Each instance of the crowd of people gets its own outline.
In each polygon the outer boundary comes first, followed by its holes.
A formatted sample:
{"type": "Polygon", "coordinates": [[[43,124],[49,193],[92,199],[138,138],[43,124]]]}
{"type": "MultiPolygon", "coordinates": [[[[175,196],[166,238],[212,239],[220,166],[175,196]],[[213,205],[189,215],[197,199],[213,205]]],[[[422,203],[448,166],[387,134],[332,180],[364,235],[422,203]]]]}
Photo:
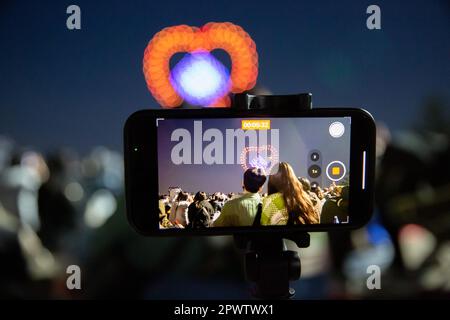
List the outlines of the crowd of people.
{"type": "Polygon", "coordinates": [[[348,185],[337,185],[333,182],[329,187],[311,186],[309,179],[302,177],[297,177],[292,167],[287,162],[280,162],[276,173],[267,176],[260,168],[248,168],[243,175],[243,192],[239,194],[217,192],[210,194],[200,191],[194,194],[185,191],[179,187],[169,188],[168,194],[160,195],[159,204],[159,214],[160,228],[196,228],[223,227],[313,224],[323,223],[327,224],[348,222],[348,185]],[[262,193],[264,185],[267,181],[267,193],[262,193]]]}
{"type": "MultiPolygon", "coordinates": [[[[101,229],[118,210],[123,197],[123,156],[118,152],[102,147],[97,147],[87,154],[82,156],[69,148],[44,154],[31,148],[20,146],[10,139],[0,136],[0,262],[0,297],[41,298],[52,296],[66,297],[70,292],[56,289],[61,282],[64,286],[66,275],[66,265],[89,263],[95,264],[96,260],[90,256],[97,243],[93,239],[98,236],[101,229]]],[[[110,238],[104,237],[105,242],[110,238]]],[[[125,223],[123,228],[129,227],[125,223]]]]}

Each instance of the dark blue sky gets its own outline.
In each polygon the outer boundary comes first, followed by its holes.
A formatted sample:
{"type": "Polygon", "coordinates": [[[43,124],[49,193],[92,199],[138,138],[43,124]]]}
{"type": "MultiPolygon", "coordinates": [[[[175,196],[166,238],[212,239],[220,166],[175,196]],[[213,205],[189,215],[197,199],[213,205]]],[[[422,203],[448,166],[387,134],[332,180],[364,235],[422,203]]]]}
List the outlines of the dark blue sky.
{"type": "Polygon", "coordinates": [[[450,6],[444,1],[267,1],[123,1],[6,1],[0,3],[0,134],[6,134],[22,145],[28,145],[47,150],[68,145],[83,152],[96,145],[105,145],[120,150],[122,145],[122,126],[128,115],[139,109],[156,107],[155,101],[147,90],[141,69],[143,52],[148,42],[155,33],[164,27],[179,24],[201,25],[210,21],[230,21],[242,26],[255,40],[259,54],[260,70],[258,83],[269,88],[275,93],[313,92],[314,106],[361,106],[367,108],[374,116],[396,130],[409,127],[418,116],[418,110],[427,96],[437,94],[450,99],[450,6]],[[66,27],[66,7],[71,4],[80,5],[82,13],[82,31],[69,31],[66,27]],[[371,31],[366,28],[366,7],[371,4],[378,4],[382,11],[382,30],[371,31]]]}

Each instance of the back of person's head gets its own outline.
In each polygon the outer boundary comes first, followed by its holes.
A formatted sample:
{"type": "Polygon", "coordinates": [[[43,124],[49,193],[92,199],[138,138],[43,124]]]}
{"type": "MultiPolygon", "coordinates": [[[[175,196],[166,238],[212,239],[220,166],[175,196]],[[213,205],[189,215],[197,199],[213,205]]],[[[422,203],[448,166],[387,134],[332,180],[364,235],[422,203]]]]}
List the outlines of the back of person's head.
{"type": "Polygon", "coordinates": [[[170,201],[171,201],[175,200],[180,192],[182,191],[181,188],[177,187],[169,187],[168,192],[169,190],[169,195],[170,201]]]}
{"type": "Polygon", "coordinates": [[[339,197],[341,197],[342,187],[343,186],[336,186],[333,188],[333,192],[334,196],[339,197]]]}
{"type": "Polygon", "coordinates": [[[195,194],[194,199],[194,201],[197,202],[202,201],[207,199],[207,196],[205,192],[199,191],[195,194]]]}
{"type": "Polygon", "coordinates": [[[275,174],[270,175],[268,185],[268,193],[272,194],[279,191],[283,196],[286,208],[289,214],[289,222],[306,224],[319,222],[318,215],[315,210],[312,201],[304,189],[302,184],[297,177],[292,167],[287,162],[279,162],[278,169],[275,174]]]}
{"type": "Polygon", "coordinates": [[[311,186],[310,182],[307,178],[303,177],[300,177],[298,178],[302,185],[304,190],[307,191],[311,191],[311,186]]]}
{"type": "Polygon", "coordinates": [[[182,191],[180,192],[179,192],[177,197],[177,201],[187,201],[189,194],[186,192],[182,191]]]}
{"type": "Polygon", "coordinates": [[[193,216],[192,227],[195,228],[206,228],[210,227],[214,213],[215,212],[213,206],[206,200],[201,200],[203,201],[196,202],[194,209],[195,212],[193,216]]]}
{"type": "Polygon", "coordinates": [[[317,188],[313,188],[315,189],[313,190],[320,200],[322,200],[324,198],[324,194],[321,188],[319,187],[315,187],[317,188]]]}
{"type": "Polygon", "coordinates": [[[244,188],[249,192],[254,193],[258,192],[262,186],[263,186],[267,179],[265,175],[261,169],[252,167],[248,169],[244,172],[243,181],[244,188]]]}
{"type": "Polygon", "coordinates": [[[213,200],[211,201],[210,202],[211,206],[213,207],[214,211],[221,211],[222,207],[221,208],[220,202],[213,200]]]}

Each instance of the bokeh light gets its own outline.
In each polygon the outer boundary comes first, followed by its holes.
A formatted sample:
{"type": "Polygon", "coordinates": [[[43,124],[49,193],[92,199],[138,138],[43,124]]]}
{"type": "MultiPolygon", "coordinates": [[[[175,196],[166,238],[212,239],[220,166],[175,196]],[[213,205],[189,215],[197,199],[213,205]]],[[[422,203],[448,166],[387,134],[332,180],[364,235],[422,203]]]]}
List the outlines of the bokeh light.
{"type": "Polygon", "coordinates": [[[171,84],[182,98],[192,105],[196,105],[209,106],[220,98],[224,96],[229,92],[230,86],[229,75],[227,70],[221,62],[208,52],[202,51],[185,55],[171,71],[171,84]]]}
{"type": "Polygon", "coordinates": [[[185,92],[179,90],[182,86],[173,87],[172,74],[170,67],[170,59],[174,54],[185,52],[189,57],[196,56],[197,52],[202,51],[208,53],[216,49],[223,49],[231,58],[231,69],[229,73],[229,87],[227,92],[213,102],[210,106],[219,107],[230,107],[229,93],[240,93],[251,89],[255,86],[258,73],[258,56],[255,43],[249,35],[241,27],[229,22],[218,23],[210,22],[200,28],[182,25],[165,28],[156,34],[151,40],[145,50],[143,61],[143,70],[147,85],[149,90],[160,105],[165,108],[172,108],[179,107],[183,102],[185,92]]]}

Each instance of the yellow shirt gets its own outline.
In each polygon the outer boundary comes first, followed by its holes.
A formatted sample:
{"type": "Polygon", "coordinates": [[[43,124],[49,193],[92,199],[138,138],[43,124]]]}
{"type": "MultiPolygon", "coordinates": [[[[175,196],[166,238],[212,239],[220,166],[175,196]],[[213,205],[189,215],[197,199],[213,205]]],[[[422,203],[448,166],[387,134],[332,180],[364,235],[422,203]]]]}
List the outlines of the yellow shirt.
{"type": "Polygon", "coordinates": [[[216,227],[224,227],[247,226],[252,226],[254,220],[257,213],[258,205],[261,201],[261,196],[257,193],[244,193],[241,197],[230,200],[226,202],[222,210],[220,215],[214,223],[213,226],[216,227]]]}
{"type": "Polygon", "coordinates": [[[286,225],[288,220],[288,213],[285,204],[284,199],[282,194],[278,192],[270,195],[264,198],[263,203],[263,208],[261,218],[261,225],[286,225]]]}

